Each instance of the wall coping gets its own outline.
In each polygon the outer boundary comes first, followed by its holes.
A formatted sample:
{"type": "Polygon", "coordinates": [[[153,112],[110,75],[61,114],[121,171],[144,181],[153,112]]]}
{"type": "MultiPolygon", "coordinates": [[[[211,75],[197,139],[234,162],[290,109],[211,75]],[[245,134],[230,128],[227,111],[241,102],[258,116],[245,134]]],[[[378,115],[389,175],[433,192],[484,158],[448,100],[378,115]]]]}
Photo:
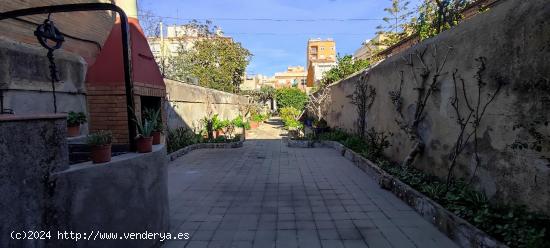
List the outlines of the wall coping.
{"type": "Polygon", "coordinates": [[[389,191],[410,206],[426,220],[433,224],[440,231],[447,236],[457,244],[463,247],[494,247],[503,248],[508,247],[462,218],[457,216],[433,200],[385,171],[375,163],[367,159],[336,141],[289,140],[288,139],[287,147],[310,148],[331,148],[337,150],[347,159],[352,162],[360,169],[375,180],[377,180],[380,187],[389,191]]]}
{"type": "Polygon", "coordinates": [[[58,113],[59,114],[47,113],[43,113],[39,114],[23,114],[19,115],[7,114],[0,114],[0,122],[21,121],[37,120],[56,119],[63,119],[67,118],[67,114],[62,113],[64,114],[58,113]]]}
{"type": "Polygon", "coordinates": [[[167,157],[168,161],[173,161],[180,157],[185,155],[190,152],[194,150],[201,149],[210,149],[219,148],[223,149],[230,148],[239,148],[243,146],[244,141],[242,140],[240,141],[224,143],[199,143],[190,145],[182,148],[169,154],[167,154],[167,157]]]}
{"type": "Polygon", "coordinates": [[[71,165],[68,169],[53,174],[71,173],[82,170],[95,169],[93,168],[113,166],[120,164],[124,161],[137,159],[141,159],[142,157],[164,152],[165,144],[161,144],[159,145],[153,145],[152,152],[146,153],[137,153],[131,152],[112,157],[111,161],[104,163],[97,163],[95,164],[91,161],[84,162],[71,165]]]}

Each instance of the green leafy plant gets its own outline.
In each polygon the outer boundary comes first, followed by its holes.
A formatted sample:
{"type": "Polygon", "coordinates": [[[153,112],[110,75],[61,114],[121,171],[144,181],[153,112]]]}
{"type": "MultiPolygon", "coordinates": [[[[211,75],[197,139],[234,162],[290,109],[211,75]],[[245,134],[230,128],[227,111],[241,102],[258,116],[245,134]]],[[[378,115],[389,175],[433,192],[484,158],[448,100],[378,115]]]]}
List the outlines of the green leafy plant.
{"type": "Polygon", "coordinates": [[[261,122],[265,120],[265,119],[264,115],[257,113],[258,114],[254,114],[251,116],[251,120],[257,122],[261,122]]]}
{"type": "Polygon", "coordinates": [[[136,124],[138,130],[138,134],[135,139],[151,137],[152,133],[155,129],[156,124],[157,120],[157,116],[152,116],[151,115],[152,119],[146,119],[145,117],[143,121],[141,118],[138,118],[133,108],[129,107],[133,115],[132,119],[136,124]]]}
{"type": "Polygon", "coordinates": [[[179,127],[181,128],[169,129],[167,133],[167,148],[168,152],[173,152],[182,148],[186,146],[194,144],[203,142],[203,138],[201,134],[197,134],[190,129],[183,127],[179,127]]]}
{"type": "Polygon", "coordinates": [[[232,123],[235,127],[244,128],[247,130],[250,129],[250,123],[244,120],[245,119],[241,116],[239,116],[237,117],[231,121],[232,123]]]}
{"type": "Polygon", "coordinates": [[[87,138],[87,144],[91,146],[98,146],[110,144],[112,143],[113,136],[111,131],[101,130],[100,131],[88,135],[87,138]]]}
{"type": "Polygon", "coordinates": [[[307,102],[308,102],[309,98],[306,93],[302,92],[300,89],[294,88],[281,88],[277,89],[276,93],[277,105],[279,109],[288,107],[292,107],[300,111],[304,109],[307,102]]]}
{"type": "Polygon", "coordinates": [[[352,55],[346,55],[342,57],[338,55],[337,60],[338,61],[337,66],[332,68],[323,74],[323,76],[320,82],[321,87],[324,87],[336,82],[349,76],[357,72],[365,69],[369,67],[371,63],[369,60],[357,59],[353,59],[352,55]]]}
{"type": "Polygon", "coordinates": [[[279,109],[279,113],[282,120],[286,129],[299,129],[303,128],[303,125],[297,119],[301,113],[302,112],[293,107],[286,107],[279,109]]]}
{"type": "Polygon", "coordinates": [[[67,120],[67,125],[70,126],[78,126],[82,124],[87,122],[87,120],[86,115],[82,112],[75,112],[71,111],[68,113],[67,120]]]}
{"type": "Polygon", "coordinates": [[[149,109],[145,109],[143,115],[145,120],[146,119],[151,120],[155,120],[155,122],[154,131],[158,132],[162,132],[163,131],[163,127],[161,111],[160,108],[155,110],[156,109],[152,109],[148,108],[149,109]]]}
{"type": "Polygon", "coordinates": [[[181,43],[179,48],[175,56],[170,56],[165,66],[166,77],[172,79],[185,82],[190,77],[197,78],[200,86],[228,92],[239,92],[239,87],[243,81],[243,75],[252,55],[250,51],[245,48],[238,42],[232,39],[228,39],[217,35],[214,28],[209,21],[202,23],[194,21],[185,25],[191,29],[196,28],[198,34],[201,38],[193,42],[193,49],[187,49],[186,42],[181,43]]]}

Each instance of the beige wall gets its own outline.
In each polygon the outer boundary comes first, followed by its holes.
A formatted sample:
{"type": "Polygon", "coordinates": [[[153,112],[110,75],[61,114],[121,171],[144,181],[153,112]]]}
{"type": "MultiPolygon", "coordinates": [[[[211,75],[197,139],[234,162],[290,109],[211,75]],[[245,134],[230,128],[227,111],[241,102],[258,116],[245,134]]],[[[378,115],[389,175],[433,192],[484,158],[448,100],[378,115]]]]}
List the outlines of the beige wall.
{"type": "MultiPolygon", "coordinates": [[[[442,178],[446,176],[450,153],[454,146],[460,129],[451,102],[454,96],[453,72],[465,81],[466,93],[473,104],[477,101],[477,82],[474,77],[479,67],[476,57],[486,58],[486,69],[482,74],[482,81],[488,84],[482,90],[482,104],[488,99],[487,94],[495,91],[498,82],[507,83],[492,104],[487,108],[487,112],[478,129],[478,150],[482,163],[476,170],[473,184],[487,193],[493,200],[518,204],[527,204],[533,208],[550,214],[550,126],[545,126],[543,121],[550,121],[550,65],[547,60],[550,55],[550,23],[547,18],[550,14],[550,7],[545,0],[509,0],[490,10],[463,22],[460,26],[441,34],[399,54],[394,55],[368,71],[367,82],[376,89],[377,96],[367,118],[368,128],[373,127],[378,131],[392,132],[391,145],[385,154],[394,161],[402,162],[413,145],[406,133],[395,122],[400,119],[389,96],[389,92],[398,90],[403,72],[402,113],[409,123],[413,118],[417,93],[413,70],[418,80],[423,67],[415,53],[426,49],[425,64],[431,73],[428,79],[433,79],[436,66],[441,67],[442,62],[447,59],[438,79],[439,87],[428,99],[425,112],[426,116],[419,126],[419,133],[426,145],[424,153],[417,159],[414,166],[442,178]],[[512,145],[518,141],[530,143],[536,139],[528,131],[530,126],[546,137],[541,152],[531,149],[512,149],[512,145]],[[414,70],[406,63],[412,59],[414,70]],[[538,125],[536,120],[544,120],[538,125]],[[527,128],[517,127],[521,124],[527,128]],[[449,47],[453,48],[448,54],[449,47]]],[[[350,103],[349,95],[354,93],[356,84],[364,74],[360,73],[330,86],[330,99],[326,102],[324,115],[330,126],[355,131],[357,115],[355,106],[350,103]]],[[[455,172],[458,177],[469,179],[475,171],[472,141],[461,155],[455,172]]],[[[459,95],[461,101],[460,110],[466,113],[463,97],[459,95]]],[[[459,83],[459,94],[463,91],[459,83]]]]}
{"type": "Polygon", "coordinates": [[[209,113],[218,114],[220,119],[233,119],[239,115],[239,107],[248,103],[248,98],[241,96],[220,91],[197,86],[181,82],[165,79],[167,95],[167,102],[165,105],[168,121],[167,123],[169,128],[174,128],[184,126],[192,128],[201,126],[200,121],[209,113]]]}

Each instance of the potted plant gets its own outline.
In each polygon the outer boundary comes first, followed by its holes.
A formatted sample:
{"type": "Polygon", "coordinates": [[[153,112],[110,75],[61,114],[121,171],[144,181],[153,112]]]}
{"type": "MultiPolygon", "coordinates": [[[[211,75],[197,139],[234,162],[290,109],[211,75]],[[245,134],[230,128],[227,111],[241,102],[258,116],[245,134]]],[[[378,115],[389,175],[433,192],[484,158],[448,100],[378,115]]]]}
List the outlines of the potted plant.
{"type": "Polygon", "coordinates": [[[138,131],[139,133],[136,138],[136,147],[138,152],[141,153],[147,153],[152,151],[152,147],[153,141],[152,133],[154,129],[155,125],[155,121],[145,119],[143,122],[141,121],[136,122],[138,127],[138,131]]]}
{"type": "Polygon", "coordinates": [[[138,153],[147,153],[152,151],[152,146],[153,140],[152,133],[156,125],[157,119],[150,119],[146,118],[142,121],[141,118],[137,118],[136,114],[132,108],[130,108],[132,111],[134,116],[133,119],[137,126],[138,130],[138,134],[135,138],[136,142],[136,148],[138,153]]]}
{"type": "Polygon", "coordinates": [[[68,113],[67,120],[67,131],[68,137],[75,137],[79,135],[80,135],[80,125],[84,123],[86,123],[86,115],[82,112],[75,112],[71,111],[68,113]]]}
{"type": "Polygon", "coordinates": [[[254,129],[255,128],[259,127],[260,123],[262,122],[264,118],[262,114],[256,113],[258,114],[253,114],[251,117],[250,123],[250,127],[254,129]]]}
{"type": "Polygon", "coordinates": [[[161,143],[161,136],[163,128],[162,119],[160,112],[160,109],[155,110],[151,109],[146,109],[144,112],[145,119],[151,120],[155,120],[153,130],[151,136],[152,134],[152,143],[153,145],[157,145],[161,143]]]}
{"type": "Polygon", "coordinates": [[[102,130],[95,133],[91,134],[87,136],[87,143],[90,147],[91,151],[90,157],[93,163],[103,163],[111,161],[111,154],[112,132],[102,130]]]}
{"type": "Polygon", "coordinates": [[[219,120],[218,122],[214,124],[214,126],[215,134],[216,138],[222,136],[226,134],[225,129],[232,123],[228,120],[219,120]]]}

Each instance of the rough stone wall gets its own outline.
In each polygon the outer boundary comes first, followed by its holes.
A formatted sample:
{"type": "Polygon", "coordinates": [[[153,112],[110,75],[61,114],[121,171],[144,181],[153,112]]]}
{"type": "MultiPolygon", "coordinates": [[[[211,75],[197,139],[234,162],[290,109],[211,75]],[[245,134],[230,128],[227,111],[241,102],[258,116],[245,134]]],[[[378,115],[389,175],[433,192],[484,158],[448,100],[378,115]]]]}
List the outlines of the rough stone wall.
{"type": "Polygon", "coordinates": [[[425,116],[419,124],[418,133],[426,145],[424,153],[415,160],[414,166],[444,179],[450,162],[449,158],[461,129],[457,122],[457,115],[451,103],[455,97],[453,73],[457,83],[457,95],[460,100],[459,109],[463,114],[469,112],[464,99],[464,93],[475,108],[478,94],[477,72],[481,71],[481,81],[484,86],[481,91],[481,107],[500,84],[505,84],[494,100],[487,108],[477,132],[478,153],[481,160],[480,166],[476,170],[473,137],[466,146],[455,170],[456,177],[472,181],[474,185],[485,192],[494,201],[528,205],[531,209],[550,213],[550,150],[548,140],[550,136],[550,64],[547,59],[550,55],[550,6],[546,0],[507,0],[488,11],[465,21],[456,27],[389,58],[367,71],[355,75],[330,86],[330,96],[325,105],[325,117],[330,126],[356,132],[357,114],[349,96],[353,94],[358,80],[366,80],[376,91],[376,98],[367,116],[368,128],[394,133],[390,139],[392,146],[386,150],[386,155],[395,161],[402,162],[414,145],[409,136],[397,123],[401,119],[389,95],[391,91],[398,91],[403,80],[401,96],[402,101],[401,112],[405,123],[411,123],[414,118],[419,86],[423,72],[430,72],[426,79],[429,86],[437,73],[437,87],[426,101],[425,116]],[[542,134],[541,150],[536,149],[537,134],[542,134]],[[513,149],[519,143],[530,144],[527,149],[513,149]],[[480,57],[485,61],[485,69],[481,70],[480,57]],[[419,59],[424,51],[424,64],[419,59]]]}
{"type": "Polygon", "coordinates": [[[52,208],[53,202],[50,192],[51,185],[48,178],[49,173],[68,168],[68,153],[66,137],[66,118],[61,115],[38,116],[34,118],[8,115],[10,116],[0,116],[0,232],[0,247],[43,247],[43,240],[16,240],[9,238],[12,231],[44,230],[52,220],[46,213],[52,208]]]}
{"type": "MultiPolygon", "coordinates": [[[[4,108],[11,109],[17,114],[46,113],[54,113],[52,90],[50,79],[49,63],[46,55],[48,50],[41,48],[0,38],[0,92],[3,96],[4,108]]],[[[54,52],[54,55],[60,81],[55,84],[58,112],[67,112],[71,111],[87,113],[86,104],[86,90],[84,81],[87,65],[85,61],[79,56],[60,50],[54,52]]],[[[87,125],[83,125],[83,131],[87,130],[87,125]]]]}
{"type": "Polygon", "coordinates": [[[69,167],[68,148],[66,136],[66,115],[36,115],[32,116],[0,115],[0,196],[0,247],[150,247],[159,246],[159,240],[144,240],[90,241],[58,240],[58,231],[70,231],[82,233],[100,232],[117,232],[119,236],[129,232],[141,233],[148,232],[165,233],[169,228],[169,220],[167,186],[167,163],[165,145],[154,146],[153,152],[144,154],[130,153],[113,157],[111,162],[96,165],[88,162],[73,165],[69,167]],[[12,231],[51,231],[51,239],[27,239],[17,240],[10,237],[12,231]]]}
{"type": "Polygon", "coordinates": [[[248,99],[246,97],[215,90],[171,80],[165,78],[166,90],[167,94],[165,106],[165,110],[168,121],[168,128],[186,127],[193,128],[201,127],[200,120],[209,114],[218,114],[220,119],[232,119],[236,117],[240,114],[239,107],[248,103],[248,99]]]}

